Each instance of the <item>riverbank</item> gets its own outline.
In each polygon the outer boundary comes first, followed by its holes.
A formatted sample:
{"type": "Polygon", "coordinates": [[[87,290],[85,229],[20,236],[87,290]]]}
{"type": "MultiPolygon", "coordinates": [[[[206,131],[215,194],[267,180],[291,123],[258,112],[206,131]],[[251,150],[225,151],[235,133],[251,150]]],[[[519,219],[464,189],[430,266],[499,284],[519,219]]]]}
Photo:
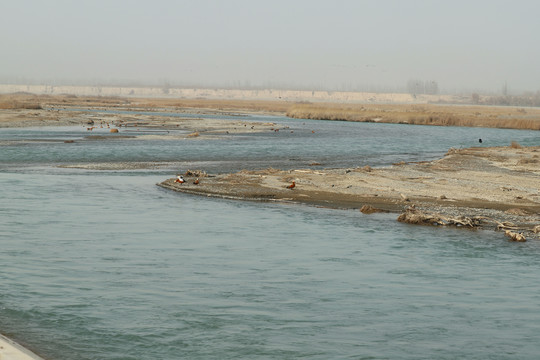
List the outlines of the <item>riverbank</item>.
{"type": "Polygon", "coordinates": [[[43,360],[43,359],[29,350],[12,340],[0,334],[0,359],[3,360],[43,360]]]}
{"type": "Polygon", "coordinates": [[[71,125],[84,125],[97,118],[118,125],[126,122],[139,123],[143,126],[154,126],[165,127],[178,125],[178,117],[164,116],[163,113],[193,114],[195,119],[197,114],[206,114],[242,117],[250,114],[287,116],[291,118],[340,121],[394,123],[418,125],[477,127],[540,130],[540,108],[528,107],[502,106],[430,104],[426,103],[418,104],[389,102],[352,104],[343,102],[315,102],[280,99],[264,100],[244,98],[240,99],[214,98],[150,98],[59,95],[41,95],[22,93],[15,94],[0,94],[0,127],[71,125]],[[95,114],[100,110],[115,110],[127,113],[110,114],[104,113],[95,114]],[[139,114],[145,112],[154,114],[139,114]]]}
{"type": "MultiPolygon", "coordinates": [[[[341,208],[360,208],[366,204],[385,211],[401,212],[413,205],[422,211],[448,217],[486,217],[490,220],[477,221],[479,227],[517,230],[526,232],[529,237],[538,237],[533,228],[540,224],[539,213],[540,154],[538,147],[524,148],[516,144],[508,147],[493,148],[451,149],[444,159],[427,163],[401,164],[385,169],[370,168],[313,170],[303,169],[284,171],[273,169],[207,177],[197,186],[188,183],[181,186],[169,180],[160,185],[175,190],[208,196],[269,201],[286,201],[341,208]],[[293,190],[285,189],[293,180],[296,185],[293,190]]],[[[0,127],[46,126],[75,125],[87,127],[89,137],[95,129],[115,130],[114,134],[106,135],[137,137],[137,129],[183,130],[167,139],[209,137],[229,134],[279,130],[280,124],[271,123],[249,122],[248,113],[282,115],[292,106],[299,106],[309,110],[312,105],[294,104],[284,101],[239,101],[235,100],[114,98],[15,94],[2,100],[4,105],[0,113],[0,127]],[[168,115],[163,112],[189,114],[185,117],[168,115]],[[218,115],[208,119],[198,115],[218,115]],[[102,112],[98,110],[117,110],[117,112],[102,112]]],[[[477,107],[426,105],[384,105],[363,106],[353,109],[344,105],[326,104],[324,109],[336,112],[340,109],[353,114],[358,110],[368,114],[363,119],[350,118],[351,121],[387,122],[373,110],[387,115],[390,122],[410,123],[400,116],[427,116],[428,123],[435,126],[436,118],[444,119],[443,112],[451,112],[451,119],[464,118],[493,119],[492,123],[524,128],[520,119],[535,128],[540,121],[539,109],[526,109],[506,107],[477,107]]],[[[460,125],[481,126],[482,122],[469,121],[460,125]]],[[[148,139],[159,137],[161,133],[157,132],[145,135],[148,139]]],[[[105,133],[98,138],[105,139],[105,133]]]]}
{"type": "Polygon", "coordinates": [[[232,199],[288,202],[335,208],[357,209],[366,212],[379,211],[403,213],[408,210],[441,216],[453,225],[468,227],[522,232],[529,238],[540,239],[540,147],[521,148],[517,143],[509,147],[452,149],[441,159],[429,162],[396,164],[387,168],[327,169],[323,170],[299,169],[286,171],[274,169],[208,176],[196,173],[183,184],[176,183],[174,179],[169,179],[157,185],[172,190],[192,194],[232,199]],[[200,182],[196,185],[192,182],[198,177],[200,182]],[[288,189],[294,182],[294,188],[288,189]]]}
{"type": "Polygon", "coordinates": [[[380,104],[376,105],[370,104],[319,104],[296,104],[290,107],[287,112],[287,117],[302,119],[366,122],[393,123],[415,125],[448,126],[517,129],[540,130],[540,109],[528,107],[513,107],[466,105],[418,104],[380,104]]]}

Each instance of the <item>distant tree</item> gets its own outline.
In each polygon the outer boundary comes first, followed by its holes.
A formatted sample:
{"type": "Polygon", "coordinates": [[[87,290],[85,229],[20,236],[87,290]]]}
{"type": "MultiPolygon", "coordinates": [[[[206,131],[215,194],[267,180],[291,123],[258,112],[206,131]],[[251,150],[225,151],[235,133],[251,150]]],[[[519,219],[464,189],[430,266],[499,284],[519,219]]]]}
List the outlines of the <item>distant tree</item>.
{"type": "Polygon", "coordinates": [[[410,79],[407,83],[407,89],[409,93],[414,95],[417,94],[427,94],[434,95],[439,93],[439,90],[437,81],[431,80],[427,80],[425,81],[417,79],[410,79]]]}
{"type": "Polygon", "coordinates": [[[437,82],[433,80],[429,81],[425,81],[424,87],[425,91],[425,94],[428,94],[433,95],[438,94],[439,91],[437,82]]]}
{"type": "Polygon", "coordinates": [[[164,84],[162,88],[162,93],[166,95],[169,94],[170,90],[170,86],[169,82],[165,81],[167,82],[164,82],[164,84]]]}
{"type": "Polygon", "coordinates": [[[407,89],[410,94],[423,94],[424,92],[423,85],[423,81],[416,79],[409,79],[407,83],[407,89]]]}
{"type": "Polygon", "coordinates": [[[478,93],[474,93],[471,95],[472,101],[473,104],[478,104],[480,100],[480,97],[478,93]]]}

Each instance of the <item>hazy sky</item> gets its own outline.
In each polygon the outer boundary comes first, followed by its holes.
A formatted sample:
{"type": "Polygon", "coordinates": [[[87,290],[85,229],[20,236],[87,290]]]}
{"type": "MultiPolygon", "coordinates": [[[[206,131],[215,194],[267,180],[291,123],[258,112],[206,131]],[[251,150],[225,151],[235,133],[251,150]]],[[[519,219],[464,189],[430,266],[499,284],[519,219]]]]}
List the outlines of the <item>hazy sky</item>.
{"type": "Polygon", "coordinates": [[[404,88],[409,79],[436,80],[442,90],[500,90],[505,82],[511,91],[540,90],[540,1],[460,0],[327,0],[194,0],[190,1],[156,0],[72,0],[0,0],[0,81],[27,80],[38,82],[66,82],[107,83],[190,84],[222,86],[277,86],[326,88],[335,90],[374,87],[404,88]]]}

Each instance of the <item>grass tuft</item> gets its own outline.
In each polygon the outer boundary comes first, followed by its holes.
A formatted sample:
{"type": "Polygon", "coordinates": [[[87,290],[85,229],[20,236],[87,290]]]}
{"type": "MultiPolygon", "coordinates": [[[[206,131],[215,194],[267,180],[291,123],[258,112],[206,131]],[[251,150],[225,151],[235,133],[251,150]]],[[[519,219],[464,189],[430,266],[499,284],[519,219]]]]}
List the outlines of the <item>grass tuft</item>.
{"type": "Polygon", "coordinates": [[[520,149],[523,147],[520,144],[515,141],[512,141],[510,147],[514,149],[520,149]]]}

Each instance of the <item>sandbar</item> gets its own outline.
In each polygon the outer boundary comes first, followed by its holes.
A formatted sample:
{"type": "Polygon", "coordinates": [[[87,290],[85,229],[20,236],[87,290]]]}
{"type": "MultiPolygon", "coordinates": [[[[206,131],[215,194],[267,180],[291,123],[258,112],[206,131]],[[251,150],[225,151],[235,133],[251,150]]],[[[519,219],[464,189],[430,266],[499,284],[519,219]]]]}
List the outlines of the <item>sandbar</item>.
{"type": "Polygon", "coordinates": [[[166,180],[157,185],[172,190],[192,194],[230,199],[285,202],[297,203],[334,208],[359,209],[366,205],[380,211],[400,213],[412,208],[453,218],[472,218],[480,228],[524,232],[528,238],[540,239],[540,147],[522,147],[514,145],[506,147],[451,149],[443,158],[432,161],[395,164],[391,167],[377,168],[368,167],[343,169],[301,169],[289,170],[269,169],[252,171],[244,170],[236,173],[205,176],[203,172],[196,186],[190,177],[184,184],[176,183],[174,178],[166,180]],[[288,188],[294,180],[296,186],[292,189],[288,188]]]}

